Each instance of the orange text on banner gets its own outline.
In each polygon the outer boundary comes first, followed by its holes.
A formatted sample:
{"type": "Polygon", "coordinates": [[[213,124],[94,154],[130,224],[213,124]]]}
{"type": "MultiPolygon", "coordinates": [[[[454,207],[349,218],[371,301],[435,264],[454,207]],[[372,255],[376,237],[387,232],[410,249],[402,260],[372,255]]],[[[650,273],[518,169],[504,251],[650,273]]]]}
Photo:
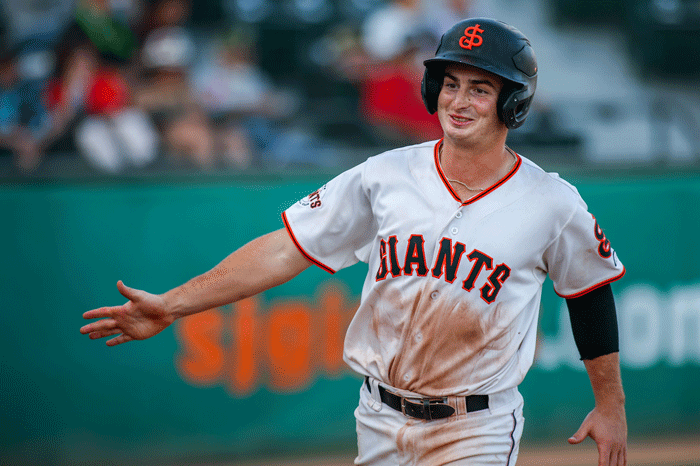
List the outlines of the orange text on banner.
{"type": "Polygon", "coordinates": [[[192,384],[201,386],[224,385],[234,395],[249,394],[262,384],[277,392],[290,392],[304,389],[318,374],[339,375],[346,368],[342,359],[343,341],[347,327],[357,307],[357,303],[349,303],[345,292],[338,285],[332,284],[322,288],[313,304],[294,298],[278,300],[266,308],[259,297],[248,298],[229,307],[214,309],[182,319],[176,327],[176,334],[181,348],[176,358],[176,366],[183,379],[192,384]]]}

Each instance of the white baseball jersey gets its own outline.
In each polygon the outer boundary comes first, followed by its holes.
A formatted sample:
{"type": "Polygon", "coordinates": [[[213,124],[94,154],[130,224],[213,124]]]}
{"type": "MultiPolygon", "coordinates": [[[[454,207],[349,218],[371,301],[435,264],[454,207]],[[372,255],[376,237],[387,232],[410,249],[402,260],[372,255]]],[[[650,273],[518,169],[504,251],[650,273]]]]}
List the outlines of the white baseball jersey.
{"type": "Polygon", "coordinates": [[[370,265],[359,307],[347,331],[343,357],[352,369],[396,388],[427,396],[444,396],[494,393],[518,386],[533,362],[542,285],[548,273],[559,296],[575,297],[622,277],[624,268],[576,189],[555,174],[550,174],[520,155],[507,176],[475,197],[461,203],[440,168],[438,154],[439,140],[384,152],[343,173],[283,213],[284,223],[296,244],[306,257],[330,273],[362,261],[370,265]]]}

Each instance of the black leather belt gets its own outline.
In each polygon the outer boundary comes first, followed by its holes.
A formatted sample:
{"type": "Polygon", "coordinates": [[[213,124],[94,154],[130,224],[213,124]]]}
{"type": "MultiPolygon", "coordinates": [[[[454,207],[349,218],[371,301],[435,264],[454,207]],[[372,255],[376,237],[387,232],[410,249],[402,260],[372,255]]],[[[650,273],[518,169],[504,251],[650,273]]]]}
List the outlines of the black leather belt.
{"type": "MultiPolygon", "coordinates": [[[[380,386],[378,386],[380,398],[384,404],[408,416],[425,420],[440,419],[448,417],[455,413],[455,409],[451,406],[447,404],[447,398],[407,398],[391,392],[380,386]]],[[[467,412],[473,412],[488,409],[489,405],[489,400],[488,395],[471,395],[465,397],[467,412]]],[[[365,383],[371,394],[371,386],[369,381],[369,377],[365,377],[365,383]]]]}

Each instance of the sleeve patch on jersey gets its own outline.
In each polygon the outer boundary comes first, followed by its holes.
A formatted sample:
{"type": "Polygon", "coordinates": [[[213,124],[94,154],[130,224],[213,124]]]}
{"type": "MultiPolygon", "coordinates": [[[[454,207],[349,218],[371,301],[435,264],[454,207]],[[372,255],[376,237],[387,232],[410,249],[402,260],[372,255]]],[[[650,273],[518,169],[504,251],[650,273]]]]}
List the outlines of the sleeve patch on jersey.
{"type": "Polygon", "coordinates": [[[314,209],[322,207],[322,199],[324,196],[327,189],[327,185],[323,185],[322,187],[303,198],[299,202],[300,206],[309,207],[310,209],[314,209]]]}

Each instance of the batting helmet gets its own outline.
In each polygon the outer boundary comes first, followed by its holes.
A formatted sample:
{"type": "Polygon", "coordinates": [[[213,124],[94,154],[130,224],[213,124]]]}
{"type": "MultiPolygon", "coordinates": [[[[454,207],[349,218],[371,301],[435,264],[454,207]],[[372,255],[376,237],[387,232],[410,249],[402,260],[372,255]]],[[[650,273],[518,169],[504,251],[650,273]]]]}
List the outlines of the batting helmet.
{"type": "Polygon", "coordinates": [[[537,79],[537,66],[534,52],[528,39],[517,29],[500,21],[484,18],[474,18],[459,22],[446,32],[442,37],[434,58],[424,60],[425,69],[422,85],[422,97],[428,111],[432,114],[437,111],[438,96],[443,83],[445,66],[450,63],[458,63],[470,65],[497,75],[504,79],[504,85],[498,99],[498,116],[510,130],[522,125],[526,118],[535,92],[537,79]]]}

